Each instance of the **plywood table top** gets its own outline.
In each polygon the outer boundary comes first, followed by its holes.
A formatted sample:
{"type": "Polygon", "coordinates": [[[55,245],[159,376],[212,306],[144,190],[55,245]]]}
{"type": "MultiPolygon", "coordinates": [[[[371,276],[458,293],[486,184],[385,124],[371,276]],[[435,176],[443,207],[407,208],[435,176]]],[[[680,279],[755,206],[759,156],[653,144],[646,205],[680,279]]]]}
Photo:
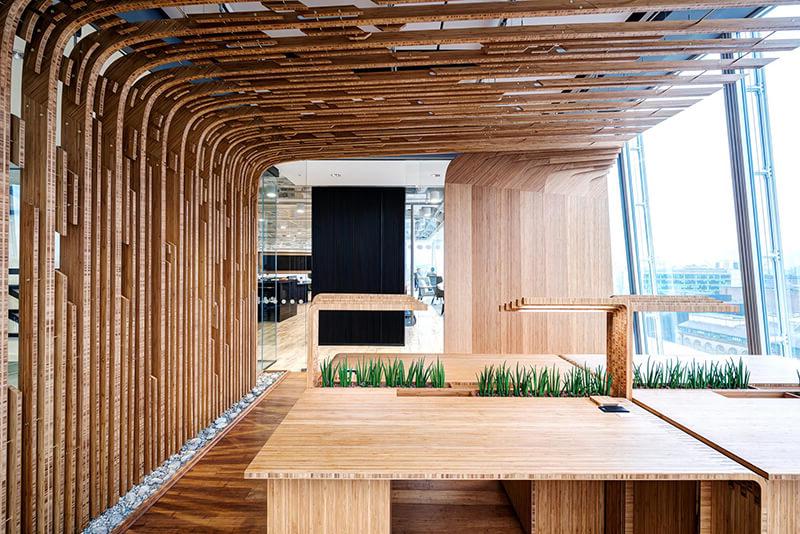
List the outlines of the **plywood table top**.
{"type": "Polygon", "coordinates": [[[590,399],[442,397],[397,397],[394,388],[314,389],[307,390],[245,471],[245,478],[436,479],[615,479],[755,479],[757,475],[629,401],[621,400],[631,413],[602,413],[590,399]]]}
{"type": "MultiPolygon", "coordinates": [[[[798,377],[797,373],[800,369],[800,359],[770,355],[714,355],[698,354],[694,355],[676,355],[672,356],[660,355],[634,355],[634,364],[645,366],[648,358],[655,362],[659,361],[678,360],[685,362],[696,361],[700,363],[716,361],[721,362],[729,361],[732,357],[736,363],[741,358],[751,372],[750,383],[755,386],[772,386],[793,387],[798,386],[798,377]]],[[[599,366],[605,367],[606,354],[570,354],[563,357],[577,365],[586,365],[593,369],[599,366]]]]}
{"type": "Polygon", "coordinates": [[[478,375],[487,366],[491,365],[498,366],[505,363],[508,368],[515,370],[517,365],[526,368],[533,366],[539,369],[551,369],[555,367],[562,375],[575,367],[572,363],[557,355],[549,354],[474,354],[448,353],[443,354],[431,353],[388,353],[384,354],[368,353],[340,353],[335,356],[333,361],[337,362],[347,359],[349,366],[362,359],[380,359],[386,362],[391,362],[396,358],[403,361],[407,367],[409,363],[424,357],[426,365],[434,362],[438,359],[443,363],[445,370],[445,380],[452,385],[465,384],[476,384],[478,375]]]}
{"type": "Polygon", "coordinates": [[[416,310],[423,311],[427,309],[427,305],[414,297],[404,294],[362,294],[340,293],[319,293],[313,299],[311,304],[320,310],[373,311],[394,311],[416,310]]]}
{"type": "Polygon", "coordinates": [[[710,390],[635,390],[635,400],[658,414],[748,466],[755,471],[769,478],[800,479],[800,399],[786,398],[731,398],[710,390]]]}

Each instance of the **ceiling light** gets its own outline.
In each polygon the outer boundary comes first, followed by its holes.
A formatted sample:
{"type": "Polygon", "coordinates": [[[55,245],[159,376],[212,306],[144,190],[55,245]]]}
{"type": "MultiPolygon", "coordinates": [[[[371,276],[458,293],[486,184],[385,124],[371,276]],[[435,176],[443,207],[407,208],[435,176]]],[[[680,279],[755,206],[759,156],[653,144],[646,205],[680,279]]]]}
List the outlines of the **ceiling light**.
{"type": "Polygon", "coordinates": [[[427,198],[428,202],[437,204],[443,202],[443,195],[441,190],[432,189],[427,192],[427,198]]]}
{"type": "Polygon", "coordinates": [[[287,226],[286,228],[286,225],[280,225],[280,229],[282,230],[286,230],[287,226]]]}
{"type": "Polygon", "coordinates": [[[305,212],[305,206],[302,204],[297,204],[296,209],[296,213],[299,214],[304,214],[305,212]]]}

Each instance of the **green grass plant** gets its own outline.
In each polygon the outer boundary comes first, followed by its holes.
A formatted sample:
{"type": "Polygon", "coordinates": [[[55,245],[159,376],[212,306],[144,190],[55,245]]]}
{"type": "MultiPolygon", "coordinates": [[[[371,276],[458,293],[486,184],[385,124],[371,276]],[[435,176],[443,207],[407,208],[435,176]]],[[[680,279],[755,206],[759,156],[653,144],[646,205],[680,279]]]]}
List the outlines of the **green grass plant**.
{"type": "Polygon", "coordinates": [[[339,366],[338,364],[334,365],[331,359],[326,359],[320,363],[320,373],[321,377],[322,387],[334,387],[334,382],[337,370],[339,366]]]}
{"type": "Polygon", "coordinates": [[[354,371],[355,373],[356,385],[362,387],[366,387],[368,383],[370,364],[372,360],[359,359],[356,363],[354,371]]]}
{"type": "Polygon", "coordinates": [[[495,388],[495,382],[494,380],[495,370],[493,365],[489,366],[485,366],[478,376],[478,395],[484,397],[492,396],[495,388]]]}
{"type": "Polygon", "coordinates": [[[517,362],[512,379],[512,387],[514,396],[521,397],[531,396],[532,388],[532,373],[535,373],[535,368],[526,369],[524,366],[520,366],[519,362],[517,362]]]}
{"type": "Polygon", "coordinates": [[[701,363],[694,361],[684,363],[677,359],[671,359],[663,362],[652,360],[648,358],[644,365],[640,364],[635,365],[633,371],[633,388],[652,389],[745,389],[749,387],[750,372],[741,357],[737,362],[732,358],[724,362],[712,361],[701,363]]]}
{"type": "Polygon", "coordinates": [[[426,387],[431,375],[431,368],[425,365],[425,358],[423,357],[413,362],[409,367],[409,372],[413,377],[411,383],[412,387],[421,388],[426,387]]]}
{"type": "Polygon", "coordinates": [[[404,362],[398,358],[396,358],[390,363],[384,366],[385,382],[387,387],[400,387],[404,384],[405,374],[404,362]]]}
{"type": "Polygon", "coordinates": [[[546,396],[553,397],[561,396],[562,389],[561,380],[561,375],[560,370],[553,366],[551,371],[545,378],[545,386],[546,396]]]}
{"type": "Polygon", "coordinates": [[[430,370],[430,382],[432,387],[437,388],[444,388],[446,384],[445,377],[445,371],[443,363],[437,358],[435,363],[430,364],[429,368],[430,370]]]}
{"type": "Polygon", "coordinates": [[[498,366],[493,365],[487,366],[477,374],[478,396],[521,397],[584,397],[594,395],[609,395],[611,386],[611,377],[600,367],[594,370],[583,368],[572,369],[562,376],[561,371],[555,367],[538,369],[534,366],[526,367],[519,364],[512,370],[504,362],[498,366]]]}
{"type": "Polygon", "coordinates": [[[511,370],[507,367],[505,361],[504,363],[495,370],[495,381],[494,394],[495,396],[506,397],[511,396],[512,392],[511,381],[512,383],[512,375],[511,370]]]}
{"type": "Polygon", "coordinates": [[[350,368],[347,359],[344,359],[338,366],[338,371],[339,387],[350,387],[352,383],[352,378],[353,372],[350,368]]]}
{"type": "Polygon", "coordinates": [[[371,387],[380,387],[382,384],[382,379],[384,368],[382,360],[374,360],[370,359],[368,364],[367,379],[367,384],[371,387]]]}

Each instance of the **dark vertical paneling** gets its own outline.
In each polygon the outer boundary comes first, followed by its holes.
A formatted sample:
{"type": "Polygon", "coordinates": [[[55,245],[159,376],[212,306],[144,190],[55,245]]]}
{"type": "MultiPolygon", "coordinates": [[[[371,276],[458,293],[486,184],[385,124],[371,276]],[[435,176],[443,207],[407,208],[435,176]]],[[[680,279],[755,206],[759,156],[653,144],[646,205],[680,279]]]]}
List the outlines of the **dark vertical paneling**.
{"type": "MultiPolygon", "coordinates": [[[[399,188],[315,187],[312,192],[312,233],[313,293],[404,293],[404,226],[405,190],[399,188]]],[[[404,321],[402,312],[321,312],[319,339],[322,345],[343,344],[388,345],[404,345],[404,321]]]]}

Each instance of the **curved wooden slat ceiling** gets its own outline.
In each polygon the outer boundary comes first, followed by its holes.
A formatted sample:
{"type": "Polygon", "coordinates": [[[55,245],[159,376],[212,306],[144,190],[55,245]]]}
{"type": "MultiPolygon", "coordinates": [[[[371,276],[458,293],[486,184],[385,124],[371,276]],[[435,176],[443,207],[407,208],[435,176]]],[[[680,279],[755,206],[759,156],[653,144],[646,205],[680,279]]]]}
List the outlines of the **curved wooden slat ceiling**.
{"type": "MultiPolygon", "coordinates": [[[[664,59],[708,54],[790,50],[797,41],[707,37],[739,31],[780,31],[797,27],[795,19],[750,19],[656,20],[644,22],[602,22],[610,14],[622,19],[635,10],[646,11],[744,6],[755,7],[768,2],[675,0],[575,2],[554,0],[356,8],[352,6],[308,7],[299,2],[262,3],[264,11],[192,15],[185,18],[128,23],[116,16],[127,9],[180,5],[155,2],[119,3],[114,11],[108,3],[59,3],[49,10],[58,27],[91,21],[99,30],[80,41],[62,67],[61,78],[82,95],[90,83],[128,88],[130,105],[155,93],[199,124],[209,125],[209,140],[222,136],[261,162],[309,158],[490,150],[539,151],[612,148],[718,89],[731,75],[708,74],[728,67],[749,68],[764,65],[767,60],[664,59]],[[126,52],[98,78],[98,69],[119,49],[126,52]],[[266,31],[301,31],[305,36],[272,38],[266,31]],[[484,26],[508,19],[525,19],[526,26],[484,26]],[[539,17],[562,17],[563,24],[536,24],[539,17]],[[439,23],[444,29],[416,29],[420,23],[439,23]],[[573,14],[602,18],[572,21],[573,14]],[[692,70],[696,76],[676,76],[680,70],[692,70]],[[477,26],[448,28],[446,22],[477,26]],[[447,49],[450,44],[470,49],[447,49]]],[[[47,28],[37,33],[43,36],[34,61],[41,66],[56,35],[47,28]]]]}
{"type": "MultiPolygon", "coordinates": [[[[258,176],[270,165],[289,160],[462,152],[522,152],[527,160],[585,167],[589,173],[610,165],[625,140],[670,117],[737,78],[736,70],[763,67],[769,59],[735,58],[744,53],[790,50],[800,43],[779,33],[800,28],[798,18],[747,18],[757,7],[800,3],[796,0],[527,0],[426,4],[415,1],[324,0],[324,8],[289,0],[231,5],[236,11],[182,16],[208,3],[189,0],[3,0],[0,11],[0,191],[8,191],[11,141],[21,170],[20,254],[20,388],[9,385],[6,343],[0,343],[0,474],[0,516],[0,532],[73,532],[82,528],[252,387],[256,373],[255,273],[258,176]],[[21,83],[21,121],[11,122],[12,58],[16,36],[26,42],[21,83]],[[736,32],[762,32],[760,37],[739,37],[736,32]],[[177,17],[148,21],[160,13],[177,17]]],[[[0,286],[7,286],[8,238],[0,231],[0,286]]],[[[0,223],[8,225],[8,195],[0,195],[0,223]]],[[[7,299],[0,299],[0,316],[7,316],[7,299]]],[[[0,320],[0,339],[5,339],[7,324],[0,320]]]]}

